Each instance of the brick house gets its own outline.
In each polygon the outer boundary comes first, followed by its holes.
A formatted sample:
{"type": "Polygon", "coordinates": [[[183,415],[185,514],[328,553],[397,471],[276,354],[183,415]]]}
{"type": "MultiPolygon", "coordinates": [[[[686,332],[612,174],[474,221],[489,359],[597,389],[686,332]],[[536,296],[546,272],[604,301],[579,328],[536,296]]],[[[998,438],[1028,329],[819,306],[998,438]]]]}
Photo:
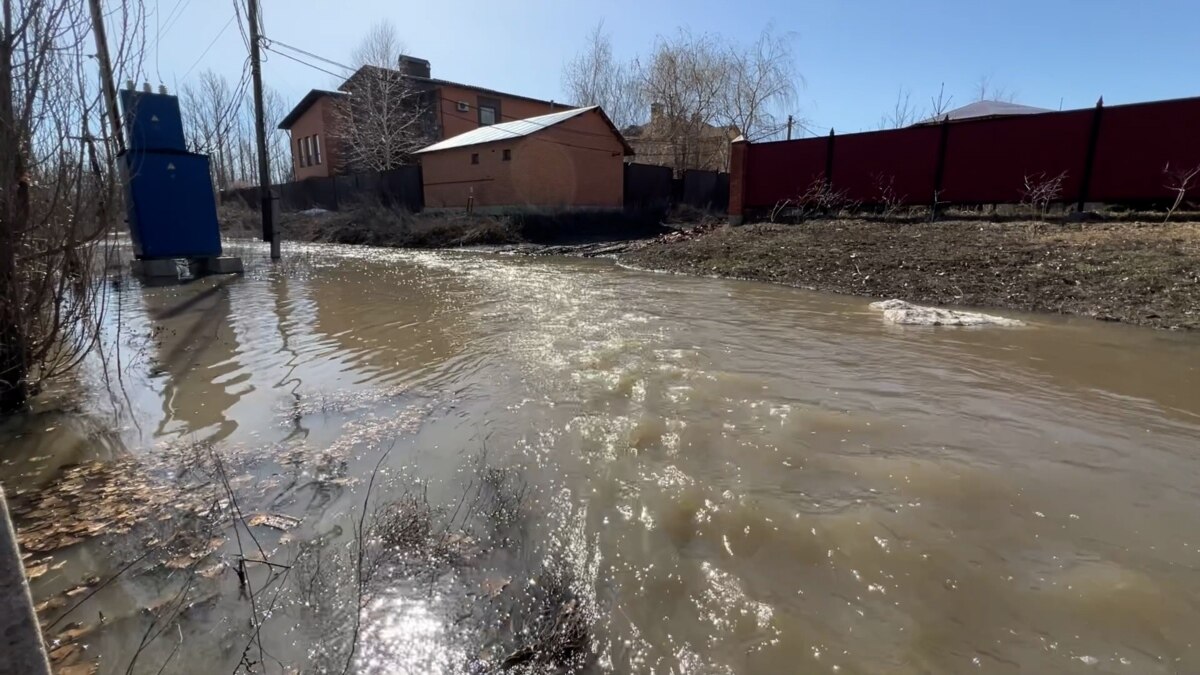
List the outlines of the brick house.
{"type": "Polygon", "coordinates": [[[424,199],[427,208],[463,208],[469,206],[481,212],[499,212],[534,209],[589,209],[620,210],[624,200],[624,158],[634,153],[604,112],[596,105],[483,127],[450,138],[418,151],[424,180],[424,199]]]}
{"type": "Polygon", "coordinates": [[[729,171],[730,143],[741,134],[734,126],[718,126],[701,123],[685,123],[671,119],[664,113],[664,108],[660,103],[651,104],[651,120],[646,124],[630,126],[623,130],[626,139],[636,152],[639,163],[671,167],[678,177],[686,169],[698,169],[716,171],[729,171]]]}
{"type": "Polygon", "coordinates": [[[367,76],[403,78],[407,90],[413,91],[414,105],[419,105],[423,113],[420,130],[429,142],[436,142],[482,127],[570,109],[569,105],[433,78],[429,61],[404,55],[395,70],[365,65],[344,81],[337,91],[311,90],[277,126],[290,133],[293,165],[296,180],[314,177],[324,177],[352,172],[338,139],[336,120],[338,104],[353,92],[357,81],[367,76]]]}

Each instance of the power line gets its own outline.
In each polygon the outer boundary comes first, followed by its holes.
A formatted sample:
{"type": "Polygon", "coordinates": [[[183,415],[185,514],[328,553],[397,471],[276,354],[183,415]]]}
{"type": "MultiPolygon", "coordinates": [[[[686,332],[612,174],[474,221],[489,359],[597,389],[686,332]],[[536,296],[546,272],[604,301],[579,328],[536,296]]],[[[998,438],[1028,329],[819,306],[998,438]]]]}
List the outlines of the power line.
{"type": "Polygon", "coordinates": [[[274,50],[267,47],[268,51],[284,57],[314,69],[338,78],[344,77],[344,75],[333,72],[307,62],[301,59],[292,56],[286,53],[274,50]]]}
{"type": "Polygon", "coordinates": [[[355,71],[356,69],[336,61],[332,60],[293,46],[278,40],[269,38],[265,38],[266,44],[264,45],[267,49],[271,49],[275,44],[323,62],[350,71],[355,71]]]}
{"type": "Polygon", "coordinates": [[[213,39],[180,79],[186,79],[187,75],[194,69],[215,44],[223,34],[235,20],[236,16],[232,16],[213,39]]]}
{"type": "Polygon", "coordinates": [[[161,35],[165,35],[178,21],[182,16],[188,5],[190,4],[191,0],[177,0],[175,8],[179,10],[177,15],[174,8],[168,17],[167,25],[163,27],[162,32],[158,39],[161,40],[161,35]]]}

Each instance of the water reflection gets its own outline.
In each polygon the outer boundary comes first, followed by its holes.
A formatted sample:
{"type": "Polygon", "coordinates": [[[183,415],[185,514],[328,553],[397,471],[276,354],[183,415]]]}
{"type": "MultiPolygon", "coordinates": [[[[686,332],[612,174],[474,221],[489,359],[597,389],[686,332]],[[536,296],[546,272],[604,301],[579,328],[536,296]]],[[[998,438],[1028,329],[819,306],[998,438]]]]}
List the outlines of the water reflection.
{"type": "MultiPolygon", "coordinates": [[[[364,639],[354,664],[363,672],[493,670],[506,664],[539,673],[585,667],[620,672],[1185,672],[1200,668],[1189,627],[1200,618],[1200,581],[1194,576],[1200,471],[1193,452],[1200,433],[1200,345],[1186,337],[1038,316],[1019,331],[887,330],[861,300],[756,284],[641,274],[598,261],[567,261],[330,247],[289,251],[310,256],[301,273],[253,270],[243,279],[132,291],[123,327],[152,338],[144,360],[125,361],[130,399],[150,434],[165,440],[211,440],[244,473],[246,511],[284,514],[301,522],[286,533],[258,529],[267,552],[307,570],[304,551],[321,550],[331,575],[328,608],[292,584],[272,614],[264,651],[288,667],[343,664],[357,600],[349,558],[372,470],[383,456],[369,509],[418,493],[428,504],[435,549],[449,557],[416,572],[410,550],[360,613],[364,639]]],[[[217,593],[213,613],[190,619],[186,656],[246,643],[248,610],[230,571],[204,589],[217,593]]],[[[121,670],[139,635],[109,631],[96,647],[106,669],[121,670]]],[[[159,440],[118,431],[136,457],[159,440]]],[[[64,452],[42,472],[48,476],[90,449],[64,452]]],[[[29,426],[39,454],[59,437],[29,426]]],[[[238,655],[231,652],[220,669],[234,671],[238,655]]]]}

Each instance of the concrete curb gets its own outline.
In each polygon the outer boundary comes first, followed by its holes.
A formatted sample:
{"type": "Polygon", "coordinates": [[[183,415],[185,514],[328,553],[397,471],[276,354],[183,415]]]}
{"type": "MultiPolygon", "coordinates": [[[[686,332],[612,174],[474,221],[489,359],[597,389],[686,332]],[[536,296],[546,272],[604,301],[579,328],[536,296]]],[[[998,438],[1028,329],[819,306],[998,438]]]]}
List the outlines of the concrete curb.
{"type": "Polygon", "coordinates": [[[0,675],[51,675],[45,651],[39,624],[34,610],[4,492],[0,486],[0,675]]]}

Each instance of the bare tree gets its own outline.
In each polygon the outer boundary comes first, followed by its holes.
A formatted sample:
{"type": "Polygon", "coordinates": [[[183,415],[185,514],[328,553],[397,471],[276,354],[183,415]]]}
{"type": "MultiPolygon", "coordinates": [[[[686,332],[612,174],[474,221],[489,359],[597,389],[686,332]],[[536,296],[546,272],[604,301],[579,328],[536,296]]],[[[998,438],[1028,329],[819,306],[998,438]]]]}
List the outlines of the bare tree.
{"type": "Polygon", "coordinates": [[[930,107],[931,119],[939,120],[943,118],[950,108],[951,103],[953,99],[953,95],[947,97],[945,94],[944,82],[940,84],[938,96],[930,98],[930,107]]]}
{"type": "Polygon", "coordinates": [[[1006,102],[1010,103],[1015,101],[1017,96],[1017,92],[1010,90],[1005,87],[996,85],[992,81],[991,76],[986,75],[980,77],[976,84],[975,93],[975,101],[981,101],[988,100],[1006,102]]]}
{"type": "Polygon", "coordinates": [[[727,47],[728,66],[725,71],[729,79],[725,89],[724,123],[737,129],[751,142],[780,136],[787,125],[785,110],[794,108],[797,82],[802,81],[795,69],[791,45],[794,35],[776,35],[769,26],[762,31],[757,41],[744,49],[733,44],[727,47]]]}
{"type": "Polygon", "coordinates": [[[728,143],[727,139],[713,138],[710,130],[723,120],[730,65],[723,45],[715,37],[708,35],[697,36],[681,29],[673,39],[660,38],[648,60],[639,68],[641,88],[646,99],[651,101],[653,135],[663,142],[663,151],[669,164],[678,170],[707,167],[720,157],[728,143]]]}
{"type": "Polygon", "coordinates": [[[390,21],[384,19],[374,23],[351,54],[351,65],[356,67],[369,66],[374,66],[382,68],[396,68],[400,57],[406,51],[395,27],[390,21]]]}
{"type": "Polygon", "coordinates": [[[923,114],[911,103],[911,90],[900,88],[898,92],[891,112],[881,117],[878,127],[880,129],[897,129],[909,126],[923,118],[923,114]]]}
{"type": "Polygon", "coordinates": [[[353,53],[353,60],[361,67],[341,86],[349,95],[340,99],[335,106],[337,137],[344,166],[352,170],[381,171],[394,168],[410,161],[413,153],[429,142],[429,131],[426,119],[429,106],[424,93],[407,74],[395,69],[404,50],[391,23],[384,21],[374,25],[353,53]]]}
{"type": "Polygon", "coordinates": [[[645,120],[648,106],[650,122],[639,130],[635,148],[644,160],[674,167],[678,171],[694,168],[727,168],[729,142],[740,133],[752,141],[782,136],[800,79],[795,70],[790,34],[778,35],[768,26],[751,45],[739,44],[711,34],[695,34],[680,28],[673,36],[660,36],[647,56],[623,63],[614,57],[610,41],[601,23],[590,32],[584,49],[563,68],[563,87],[578,104],[600,104],[619,127],[625,128],[645,120]]]}
{"type": "Polygon", "coordinates": [[[630,65],[619,61],[614,57],[609,34],[604,31],[603,21],[599,21],[586,39],[584,49],[563,66],[562,85],[569,99],[577,105],[599,105],[618,128],[622,129],[637,123],[645,105],[636,75],[630,65]]]}
{"type": "MultiPolygon", "coordinates": [[[[74,369],[97,344],[106,303],[101,274],[111,249],[107,235],[119,219],[120,196],[115,141],[106,135],[111,127],[106,123],[94,64],[90,14],[86,3],[75,0],[0,0],[2,16],[0,27],[0,411],[19,408],[44,381],[74,369]]],[[[119,78],[138,76],[143,39],[144,6],[136,0],[109,3],[108,22],[117,40],[111,49],[113,67],[119,78]]]]}

